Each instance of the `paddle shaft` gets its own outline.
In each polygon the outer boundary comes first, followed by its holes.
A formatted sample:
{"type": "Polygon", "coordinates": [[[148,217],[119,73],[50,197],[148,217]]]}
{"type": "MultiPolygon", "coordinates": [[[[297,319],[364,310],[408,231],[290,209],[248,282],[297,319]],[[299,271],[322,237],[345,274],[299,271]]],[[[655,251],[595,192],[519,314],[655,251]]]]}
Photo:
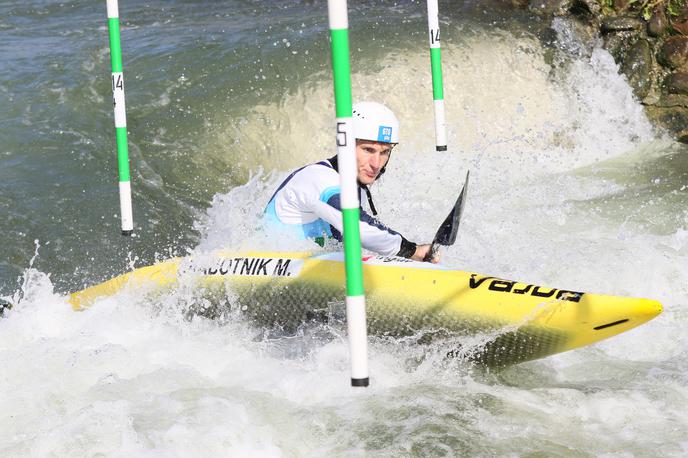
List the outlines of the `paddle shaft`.
{"type": "Polygon", "coordinates": [[[467,172],[465,181],[461,191],[452,209],[437,231],[429,250],[422,261],[431,262],[435,256],[438,245],[449,246],[453,245],[457,238],[460,219],[462,214],[467,193],[467,189],[469,178],[469,172],[467,172]]]}

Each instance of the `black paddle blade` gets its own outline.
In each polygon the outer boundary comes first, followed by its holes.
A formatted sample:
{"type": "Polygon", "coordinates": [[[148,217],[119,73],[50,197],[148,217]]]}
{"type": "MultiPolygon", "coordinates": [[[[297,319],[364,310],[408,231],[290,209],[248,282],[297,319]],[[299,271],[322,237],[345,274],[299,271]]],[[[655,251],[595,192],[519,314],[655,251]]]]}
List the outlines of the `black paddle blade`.
{"type": "Polygon", "coordinates": [[[469,172],[467,172],[466,179],[457,201],[449,214],[438,230],[434,238],[430,248],[422,261],[431,262],[435,256],[438,245],[450,246],[455,243],[457,237],[461,214],[462,214],[467,193],[467,188],[469,177],[469,172]]]}
{"type": "Polygon", "coordinates": [[[455,243],[457,237],[460,220],[462,214],[467,193],[467,188],[469,177],[469,172],[467,172],[466,179],[460,194],[454,206],[449,214],[438,230],[434,238],[433,243],[434,244],[449,246],[455,243]]]}

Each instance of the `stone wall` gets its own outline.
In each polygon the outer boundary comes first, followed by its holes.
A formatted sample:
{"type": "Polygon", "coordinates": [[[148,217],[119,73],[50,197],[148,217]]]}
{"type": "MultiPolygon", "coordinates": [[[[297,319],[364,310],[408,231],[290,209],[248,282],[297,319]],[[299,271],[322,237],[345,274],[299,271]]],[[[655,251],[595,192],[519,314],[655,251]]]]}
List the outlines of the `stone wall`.
{"type": "Polygon", "coordinates": [[[512,0],[513,5],[543,16],[565,16],[573,19],[592,34],[601,37],[605,48],[613,55],[621,70],[625,74],[637,97],[645,107],[651,120],[674,135],[677,140],[688,143],[688,0],[524,0],[512,0]]]}

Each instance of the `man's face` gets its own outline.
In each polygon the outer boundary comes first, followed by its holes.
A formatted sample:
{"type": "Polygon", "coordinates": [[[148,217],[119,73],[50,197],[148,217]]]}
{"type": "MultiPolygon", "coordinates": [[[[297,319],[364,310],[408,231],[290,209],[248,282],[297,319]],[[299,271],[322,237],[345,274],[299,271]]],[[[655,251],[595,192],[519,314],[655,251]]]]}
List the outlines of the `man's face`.
{"type": "Polygon", "coordinates": [[[366,140],[356,140],[356,150],[358,173],[357,177],[359,182],[365,185],[369,185],[373,183],[378,176],[381,170],[387,163],[389,159],[393,145],[388,143],[384,143],[366,140]]]}

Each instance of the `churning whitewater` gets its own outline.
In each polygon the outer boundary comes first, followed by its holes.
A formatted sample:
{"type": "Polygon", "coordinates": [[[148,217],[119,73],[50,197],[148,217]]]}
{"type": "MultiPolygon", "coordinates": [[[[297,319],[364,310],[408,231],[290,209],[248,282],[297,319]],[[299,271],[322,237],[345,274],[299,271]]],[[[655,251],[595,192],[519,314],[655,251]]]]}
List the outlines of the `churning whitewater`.
{"type": "MultiPolygon", "coordinates": [[[[105,5],[29,1],[17,6],[0,6],[0,94],[3,141],[0,150],[0,297],[16,305],[0,319],[0,454],[4,456],[522,456],[685,456],[688,446],[688,150],[652,128],[610,54],[596,46],[578,42],[565,20],[543,25],[538,19],[504,11],[491,12],[470,3],[440,5],[449,152],[435,153],[431,87],[424,2],[367,2],[350,7],[353,97],[380,100],[393,109],[401,121],[401,142],[373,194],[381,219],[413,240],[429,241],[455,200],[469,169],[472,183],[456,244],[442,252],[442,263],[469,271],[578,291],[657,299],[665,311],[648,324],[592,346],[493,372],[445,355],[452,342],[422,343],[419,336],[370,339],[371,386],[363,391],[349,388],[347,329],[341,320],[303,327],[290,335],[254,327],[232,309],[232,291],[221,301],[231,311],[216,321],[188,313],[209,301],[187,284],[153,297],[128,289],[76,314],[67,303],[68,293],[168,257],[221,249],[275,250],[275,241],[260,231],[262,210],[278,183],[295,167],[333,155],[333,106],[325,3],[294,1],[268,7],[262,2],[120,4],[136,233],[132,240],[120,237],[105,5]],[[551,30],[557,39],[542,41],[539,30],[551,30]]],[[[284,239],[278,247],[298,251],[314,247],[284,239]]],[[[478,337],[459,341],[464,346],[485,344],[478,337]]]]}

